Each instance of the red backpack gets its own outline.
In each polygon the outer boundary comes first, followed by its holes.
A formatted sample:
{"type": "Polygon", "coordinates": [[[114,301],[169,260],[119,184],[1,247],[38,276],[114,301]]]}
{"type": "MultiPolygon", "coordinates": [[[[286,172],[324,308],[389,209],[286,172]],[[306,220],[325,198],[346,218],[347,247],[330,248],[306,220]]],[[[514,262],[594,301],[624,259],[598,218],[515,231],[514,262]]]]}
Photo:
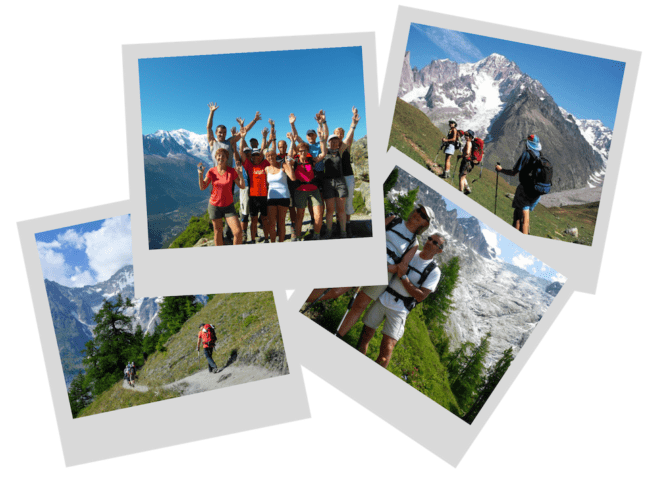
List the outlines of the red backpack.
{"type": "MultiPolygon", "coordinates": [[[[482,161],[483,157],[484,145],[483,139],[476,137],[472,138],[471,155],[471,159],[474,163],[478,163],[482,161]]],[[[459,131],[461,136],[465,136],[465,131],[459,131]]]]}
{"type": "Polygon", "coordinates": [[[478,163],[482,161],[483,157],[484,145],[484,141],[480,138],[475,137],[472,142],[471,156],[472,162],[478,163]]]}
{"type": "Polygon", "coordinates": [[[214,327],[210,324],[205,324],[203,328],[203,343],[204,343],[208,344],[208,347],[213,348],[217,339],[216,336],[214,327]]]}

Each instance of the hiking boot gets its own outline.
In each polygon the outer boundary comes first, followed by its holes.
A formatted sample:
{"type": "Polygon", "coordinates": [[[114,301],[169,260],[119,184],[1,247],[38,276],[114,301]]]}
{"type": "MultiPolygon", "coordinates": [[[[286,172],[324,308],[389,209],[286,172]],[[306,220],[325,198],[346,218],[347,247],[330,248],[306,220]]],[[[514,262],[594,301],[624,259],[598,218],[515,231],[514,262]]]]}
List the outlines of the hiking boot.
{"type": "Polygon", "coordinates": [[[445,179],[450,178],[450,176],[449,172],[445,171],[443,173],[439,175],[440,178],[445,179]]]}
{"type": "Polygon", "coordinates": [[[242,235],[242,244],[246,244],[248,240],[247,231],[244,231],[242,235]]]}
{"type": "Polygon", "coordinates": [[[339,237],[342,238],[347,238],[347,232],[345,231],[340,231],[339,237]]]}
{"type": "Polygon", "coordinates": [[[320,234],[318,233],[314,233],[312,239],[313,240],[320,240],[320,234]]]}
{"type": "Polygon", "coordinates": [[[327,229],[325,234],[321,236],[321,238],[327,240],[331,238],[332,236],[332,229],[328,228],[327,229]]]}
{"type": "Polygon", "coordinates": [[[468,187],[466,187],[464,191],[464,193],[466,196],[471,194],[471,189],[468,187]]]}

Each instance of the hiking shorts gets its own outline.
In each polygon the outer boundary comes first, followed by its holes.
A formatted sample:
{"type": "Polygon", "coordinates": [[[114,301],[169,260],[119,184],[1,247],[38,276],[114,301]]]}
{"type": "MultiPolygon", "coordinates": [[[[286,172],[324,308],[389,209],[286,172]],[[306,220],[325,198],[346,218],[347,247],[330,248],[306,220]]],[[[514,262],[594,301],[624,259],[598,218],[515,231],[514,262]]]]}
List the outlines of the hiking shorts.
{"type": "Polygon", "coordinates": [[[264,196],[250,196],[249,201],[250,213],[253,218],[258,216],[259,214],[262,216],[267,216],[267,198],[264,196]]]}
{"type": "Polygon", "coordinates": [[[447,144],[447,147],[443,153],[453,155],[455,152],[455,148],[454,144],[447,144]]]}
{"type": "Polygon", "coordinates": [[[512,204],[513,209],[518,209],[532,211],[536,207],[540,200],[540,195],[536,196],[532,196],[528,195],[526,190],[522,184],[518,184],[512,204]]]}
{"type": "Polygon", "coordinates": [[[323,195],[324,199],[339,198],[348,198],[348,191],[346,181],[342,178],[337,177],[335,178],[323,178],[323,195]]]}
{"type": "Polygon", "coordinates": [[[239,194],[240,203],[240,207],[239,211],[241,218],[245,217],[246,219],[249,214],[249,187],[240,190],[240,196],[239,194]]]}
{"type": "Polygon", "coordinates": [[[348,194],[345,205],[345,211],[347,215],[351,215],[355,212],[353,204],[354,195],[355,187],[355,179],[353,175],[349,175],[344,177],[347,186],[348,194]]]}
{"type": "Polygon", "coordinates": [[[213,205],[210,202],[208,206],[208,211],[210,220],[215,220],[229,217],[238,215],[237,214],[233,203],[228,206],[224,207],[220,207],[213,205]]]}
{"type": "Polygon", "coordinates": [[[295,190],[295,204],[296,208],[300,209],[304,209],[308,206],[308,201],[311,200],[313,206],[322,206],[323,202],[319,190],[315,189],[316,190],[309,191],[295,190]]]}
{"type": "Polygon", "coordinates": [[[460,176],[464,176],[471,172],[474,166],[472,161],[464,159],[463,158],[460,167],[460,176]]]}
{"type": "Polygon", "coordinates": [[[368,327],[372,329],[377,330],[381,323],[385,321],[382,331],[383,334],[388,336],[397,341],[403,336],[405,324],[408,312],[400,311],[396,311],[386,307],[379,301],[375,301],[363,318],[363,323],[368,327]]]}
{"type": "Polygon", "coordinates": [[[290,198],[276,198],[272,199],[268,199],[267,204],[267,206],[281,206],[287,208],[290,206],[290,198]]]}
{"type": "Polygon", "coordinates": [[[381,294],[385,291],[389,283],[392,279],[395,273],[388,273],[387,284],[383,285],[367,286],[362,287],[359,289],[373,300],[376,301],[381,294]]]}

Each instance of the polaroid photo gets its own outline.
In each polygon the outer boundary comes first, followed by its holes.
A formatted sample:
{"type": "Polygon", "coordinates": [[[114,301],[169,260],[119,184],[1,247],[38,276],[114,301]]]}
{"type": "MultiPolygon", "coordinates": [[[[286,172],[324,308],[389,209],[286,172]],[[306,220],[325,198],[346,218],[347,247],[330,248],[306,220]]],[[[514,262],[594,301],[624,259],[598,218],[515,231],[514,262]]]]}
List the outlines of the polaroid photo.
{"type": "Polygon", "coordinates": [[[379,273],[367,258],[380,253],[374,240],[371,196],[381,190],[371,187],[370,151],[375,154],[366,137],[376,123],[378,99],[374,34],[350,34],[321,36],[269,38],[164,44],[128,45],[123,47],[130,186],[133,209],[133,254],[136,268],[142,271],[136,288],[139,295],[188,293],[211,282],[224,291],[258,291],[273,285],[289,288],[313,282],[325,283],[343,273],[351,280],[366,280],[379,273]],[[246,271],[250,274],[227,274],[216,278],[204,264],[216,262],[221,269],[246,271]],[[183,281],[163,281],[160,272],[170,268],[183,277],[183,281]],[[361,267],[350,269],[343,266],[352,263],[361,267]],[[304,267],[318,274],[305,274],[304,267]]]}
{"type": "Polygon", "coordinates": [[[349,287],[330,284],[328,288],[296,291],[291,299],[290,327],[301,330],[302,364],[453,466],[457,465],[573,292],[571,281],[543,260],[520,247],[507,229],[498,230],[480,219],[481,209],[462,196],[461,206],[439,193],[425,169],[398,152],[389,152],[395,166],[384,182],[385,200],[386,261],[389,274],[388,283],[349,287]]]}
{"type": "Polygon", "coordinates": [[[141,268],[133,268],[130,201],[21,222],[18,226],[66,465],[70,466],[127,454],[308,418],[310,414],[300,368],[289,352],[288,344],[296,339],[282,328],[288,304],[283,290],[223,294],[208,284],[192,295],[141,297],[134,295],[141,268]],[[196,428],[197,411],[209,411],[214,422],[196,428]]]}
{"type": "Polygon", "coordinates": [[[387,148],[396,149],[426,168],[436,177],[433,181],[453,187],[452,197],[463,194],[505,223],[524,234],[518,243],[529,251],[550,258],[580,291],[595,292],[638,71],[639,52],[424,11],[400,7],[384,85],[382,111],[385,121],[382,138],[389,138],[387,148]]]}

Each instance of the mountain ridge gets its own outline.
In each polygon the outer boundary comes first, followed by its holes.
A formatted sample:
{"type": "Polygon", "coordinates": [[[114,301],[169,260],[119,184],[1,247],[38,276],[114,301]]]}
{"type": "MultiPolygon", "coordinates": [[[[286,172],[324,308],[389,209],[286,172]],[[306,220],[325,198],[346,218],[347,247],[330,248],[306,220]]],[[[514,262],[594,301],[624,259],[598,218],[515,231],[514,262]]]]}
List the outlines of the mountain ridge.
{"type": "Polygon", "coordinates": [[[475,131],[477,136],[485,139],[485,165],[493,170],[496,160],[511,166],[523,150],[518,144],[530,133],[538,134],[543,145],[543,153],[554,162],[554,191],[560,191],[600,185],[604,177],[605,163],[612,132],[594,128],[594,120],[584,120],[581,125],[567,117],[568,113],[557,105],[553,98],[539,81],[522,72],[515,62],[495,53],[477,62],[461,64],[448,60],[433,60],[422,69],[412,69],[409,64],[409,52],[405,54],[398,96],[426,114],[435,125],[443,131],[450,119],[457,121],[460,129],[475,131]]]}

